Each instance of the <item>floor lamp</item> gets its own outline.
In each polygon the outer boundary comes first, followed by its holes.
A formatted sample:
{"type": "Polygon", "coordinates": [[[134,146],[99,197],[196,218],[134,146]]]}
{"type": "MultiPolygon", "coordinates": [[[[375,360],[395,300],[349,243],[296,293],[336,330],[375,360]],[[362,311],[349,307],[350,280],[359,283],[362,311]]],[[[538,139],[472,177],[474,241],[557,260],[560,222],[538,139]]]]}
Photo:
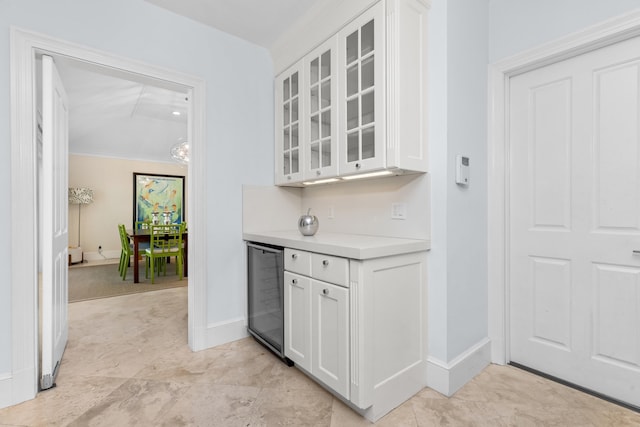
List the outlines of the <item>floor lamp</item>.
{"type": "Polygon", "coordinates": [[[83,252],[80,243],[81,219],[80,215],[81,211],[81,205],[85,204],[89,204],[93,202],[93,192],[90,188],[82,187],[77,188],[69,188],[69,192],[68,196],[69,200],[69,204],[78,204],[78,243],[76,248],[70,248],[69,253],[71,257],[70,260],[71,263],[83,262],[83,252]]]}

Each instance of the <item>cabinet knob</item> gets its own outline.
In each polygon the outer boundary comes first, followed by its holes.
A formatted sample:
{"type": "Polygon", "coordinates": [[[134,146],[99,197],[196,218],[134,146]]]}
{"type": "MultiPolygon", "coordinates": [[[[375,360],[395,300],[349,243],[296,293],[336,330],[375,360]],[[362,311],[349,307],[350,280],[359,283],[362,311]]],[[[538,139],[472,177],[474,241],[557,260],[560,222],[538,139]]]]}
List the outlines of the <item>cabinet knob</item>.
{"type": "Polygon", "coordinates": [[[316,173],[317,176],[320,176],[321,175],[321,171],[319,170],[317,170],[316,173]]]}
{"type": "Polygon", "coordinates": [[[355,166],[356,169],[360,169],[361,168],[361,164],[360,163],[356,163],[355,166]]]}
{"type": "Polygon", "coordinates": [[[293,285],[297,284],[298,280],[297,282],[297,279],[292,279],[292,284],[295,284],[293,285]]]}
{"type": "Polygon", "coordinates": [[[291,180],[292,179],[291,176],[287,176],[287,180],[291,180]]]}
{"type": "Polygon", "coordinates": [[[322,291],[324,295],[328,295],[329,294],[329,290],[325,288],[326,289],[322,289],[324,290],[322,291]]]}
{"type": "Polygon", "coordinates": [[[291,258],[295,260],[296,258],[297,260],[298,255],[294,253],[295,254],[292,254],[291,258]]]}
{"type": "Polygon", "coordinates": [[[322,265],[326,267],[327,266],[329,265],[329,261],[327,260],[323,260],[322,263],[322,265]]]}

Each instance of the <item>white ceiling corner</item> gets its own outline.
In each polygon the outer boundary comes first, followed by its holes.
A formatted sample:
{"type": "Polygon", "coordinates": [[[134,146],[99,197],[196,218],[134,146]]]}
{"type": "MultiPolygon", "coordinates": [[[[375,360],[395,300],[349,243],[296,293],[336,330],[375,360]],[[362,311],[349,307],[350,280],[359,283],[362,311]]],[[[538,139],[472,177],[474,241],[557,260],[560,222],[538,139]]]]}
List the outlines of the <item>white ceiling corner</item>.
{"type": "MultiPolygon", "coordinates": [[[[69,144],[69,153],[153,161],[171,162],[170,147],[181,140],[186,140],[188,112],[186,97],[187,90],[179,87],[167,87],[165,83],[121,70],[113,69],[57,55],[55,61],[68,94],[70,107],[69,144]],[[173,111],[180,111],[180,115],[174,115],[173,111]]],[[[301,17],[322,0],[144,0],[149,3],[194,20],[268,49],[301,17]]]]}
{"type": "Polygon", "coordinates": [[[270,49],[273,44],[295,21],[301,17],[316,4],[324,0],[144,0],[150,3],[248,41],[257,45],[270,49]]]}

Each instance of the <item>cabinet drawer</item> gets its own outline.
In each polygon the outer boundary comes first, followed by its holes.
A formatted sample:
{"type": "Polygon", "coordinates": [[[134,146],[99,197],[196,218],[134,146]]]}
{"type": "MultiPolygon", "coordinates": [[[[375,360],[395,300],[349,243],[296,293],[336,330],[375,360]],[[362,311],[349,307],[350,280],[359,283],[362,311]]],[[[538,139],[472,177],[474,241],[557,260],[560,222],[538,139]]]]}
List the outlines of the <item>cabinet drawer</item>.
{"type": "Polygon", "coordinates": [[[312,253],[311,256],[311,270],[313,278],[327,282],[336,284],[344,287],[348,287],[349,269],[349,264],[347,259],[328,255],[312,253]]]}
{"type": "Polygon", "coordinates": [[[286,248],[284,254],[285,260],[285,270],[293,272],[307,276],[311,276],[311,253],[294,249],[286,248]]]}

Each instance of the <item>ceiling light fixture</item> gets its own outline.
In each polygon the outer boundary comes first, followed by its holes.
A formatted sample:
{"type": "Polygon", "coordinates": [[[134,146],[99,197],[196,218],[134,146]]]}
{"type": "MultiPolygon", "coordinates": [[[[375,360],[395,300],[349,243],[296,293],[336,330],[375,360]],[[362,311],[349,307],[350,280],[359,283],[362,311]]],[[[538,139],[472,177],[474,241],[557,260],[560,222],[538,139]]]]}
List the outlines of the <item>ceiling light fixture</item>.
{"type": "Polygon", "coordinates": [[[173,159],[183,164],[189,164],[189,154],[190,156],[189,143],[186,141],[181,139],[179,142],[172,146],[170,150],[170,153],[173,159]]]}
{"type": "Polygon", "coordinates": [[[181,112],[179,111],[174,111],[171,113],[175,116],[180,116],[181,114],[181,112]]]}

